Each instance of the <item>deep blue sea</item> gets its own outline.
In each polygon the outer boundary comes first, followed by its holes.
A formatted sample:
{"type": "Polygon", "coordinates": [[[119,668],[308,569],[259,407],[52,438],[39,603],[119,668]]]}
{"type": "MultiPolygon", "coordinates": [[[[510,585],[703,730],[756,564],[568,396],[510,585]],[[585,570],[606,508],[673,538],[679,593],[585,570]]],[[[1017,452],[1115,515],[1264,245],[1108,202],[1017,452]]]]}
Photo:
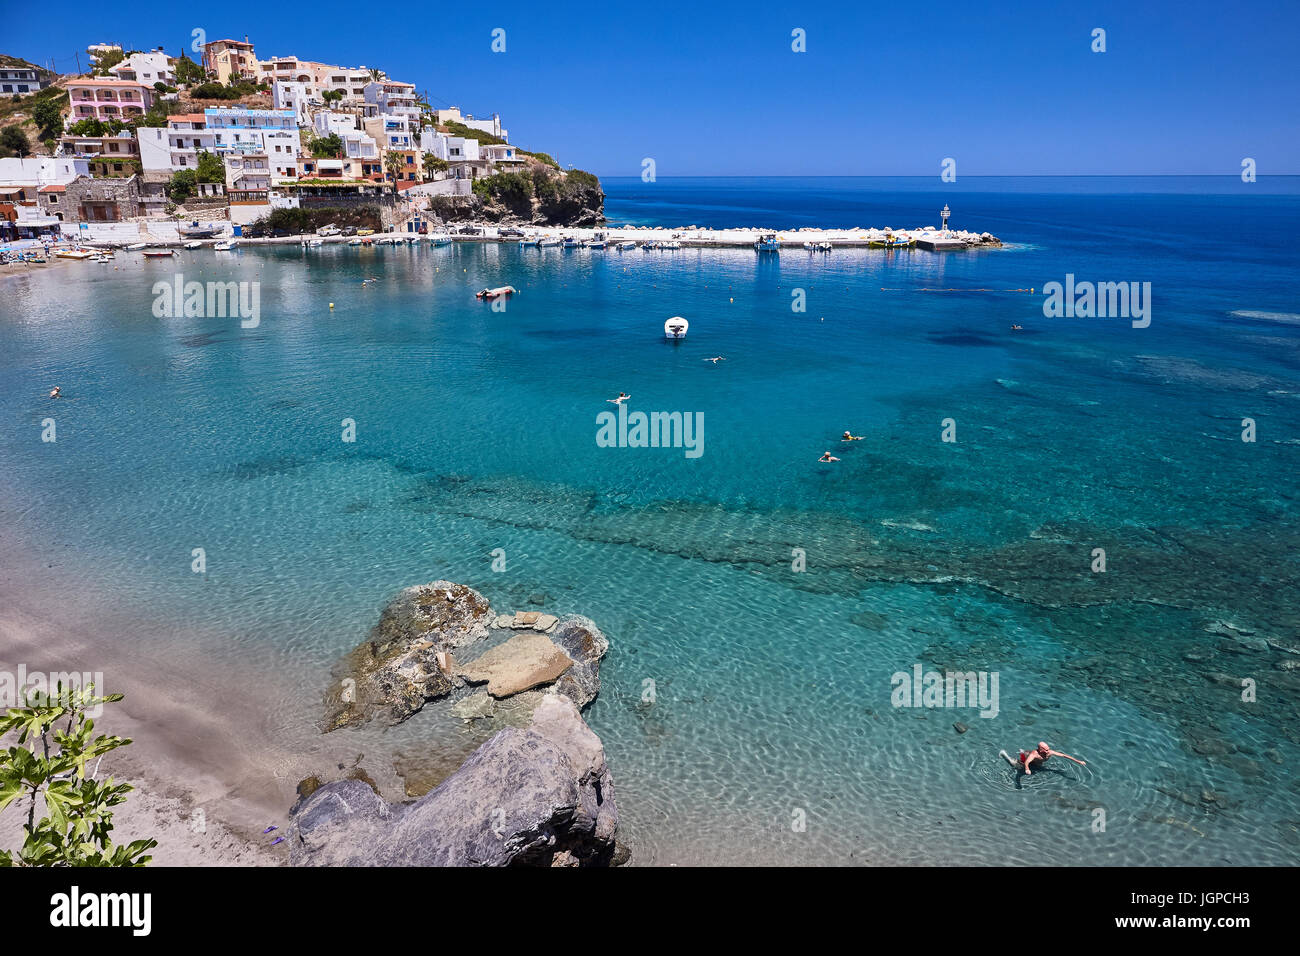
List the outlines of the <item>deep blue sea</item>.
{"type": "MultiPolygon", "coordinates": [[[[1300,498],[1295,480],[1300,453],[1300,178],[1168,178],[607,180],[611,225],[909,228],[934,223],[947,203],[954,227],[997,234],[1005,247],[937,253],[916,250],[600,252],[490,245],[193,251],[166,262],[121,253],[115,265],[73,264],[0,276],[0,483],[7,528],[151,618],[205,634],[206,647],[154,638],[159,657],[257,670],[279,690],[256,706],[280,745],[310,748],[333,662],[365,636],[387,598],[403,586],[445,578],[478,587],[499,610],[538,608],[593,617],[613,644],[588,721],[603,740],[615,779],[623,833],[636,862],[1294,864],[1300,859],[1300,498]],[[155,318],[153,285],[180,273],[188,280],[260,281],[261,324],[247,329],[231,318],[155,318]],[[596,417],[623,390],[632,410],[702,413],[704,449],[600,447],[596,417]],[[1150,326],[1136,329],[1127,318],[1045,318],[1043,286],[1069,275],[1077,281],[1150,283],[1150,326]],[[997,717],[972,708],[894,707],[893,674],[921,669],[998,675],[997,717]],[[1081,758],[1021,780],[999,756],[1042,741],[1081,758]],[[472,294],[505,283],[520,290],[499,313],[472,294]],[[663,342],[663,320],[677,314],[691,321],[683,343],[663,342]],[[207,575],[190,571],[195,547],[207,551],[207,575]],[[58,442],[41,442],[42,421],[55,416],[58,442]],[[356,421],[356,442],[341,441],[343,419],[356,421]]],[[[357,733],[369,767],[392,762],[391,750],[444,745],[422,713],[395,731],[357,733]]]]}

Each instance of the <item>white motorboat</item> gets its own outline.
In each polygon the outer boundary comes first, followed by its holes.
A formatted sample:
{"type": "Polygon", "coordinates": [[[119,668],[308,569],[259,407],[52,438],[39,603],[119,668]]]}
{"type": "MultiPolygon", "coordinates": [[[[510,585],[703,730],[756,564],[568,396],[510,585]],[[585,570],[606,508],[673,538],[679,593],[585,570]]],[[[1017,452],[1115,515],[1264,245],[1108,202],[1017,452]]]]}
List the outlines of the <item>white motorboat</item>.
{"type": "Polygon", "coordinates": [[[561,245],[561,240],[557,237],[542,237],[537,242],[538,247],[557,247],[561,245]]]}
{"type": "Polygon", "coordinates": [[[131,244],[124,247],[129,251],[139,251],[145,249],[148,243],[140,242],[138,243],[131,244]]]}
{"type": "Polygon", "coordinates": [[[617,244],[617,248],[620,252],[633,250],[637,247],[637,243],[633,241],[625,241],[617,244]]]}
{"type": "Polygon", "coordinates": [[[666,339],[671,340],[677,340],[684,339],[687,333],[689,326],[689,322],[683,317],[677,315],[666,320],[664,327],[664,331],[666,339]]]}
{"type": "Polygon", "coordinates": [[[607,244],[605,240],[592,239],[583,243],[583,248],[598,249],[602,250],[606,248],[607,244]]]}
{"type": "Polygon", "coordinates": [[[434,233],[429,236],[429,242],[434,246],[444,246],[452,243],[452,237],[443,231],[442,233],[434,233]]]}
{"type": "Polygon", "coordinates": [[[202,248],[203,243],[198,240],[191,240],[184,243],[184,248],[190,250],[202,248]]]}
{"type": "Polygon", "coordinates": [[[359,246],[363,244],[363,239],[359,237],[354,237],[349,240],[347,244],[350,246],[359,246]]]}
{"type": "Polygon", "coordinates": [[[682,248],[681,243],[674,239],[662,241],[657,246],[661,249],[668,250],[677,250],[682,248]]]}
{"type": "Polygon", "coordinates": [[[212,248],[216,251],[232,251],[237,245],[236,241],[232,240],[227,240],[216,243],[212,248]]]}

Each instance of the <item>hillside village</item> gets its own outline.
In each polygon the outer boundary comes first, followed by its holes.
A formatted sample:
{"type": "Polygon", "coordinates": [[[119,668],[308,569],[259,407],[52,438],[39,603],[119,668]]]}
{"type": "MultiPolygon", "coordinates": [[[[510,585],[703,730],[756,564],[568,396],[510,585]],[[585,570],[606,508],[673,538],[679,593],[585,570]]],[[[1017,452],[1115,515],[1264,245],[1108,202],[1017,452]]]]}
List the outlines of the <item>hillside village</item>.
{"type": "Polygon", "coordinates": [[[0,56],[0,240],[57,237],[105,224],[158,223],[209,224],[210,231],[247,235],[307,232],[333,222],[388,232],[422,232],[451,220],[468,219],[515,224],[593,226],[603,221],[603,193],[595,176],[576,169],[563,170],[551,156],[513,146],[498,114],[480,119],[455,107],[433,108],[410,83],[390,78],[382,69],[325,64],[288,55],[260,59],[247,37],[206,42],[194,59],[100,43],[86,47],[89,69],[81,75],[58,75],[13,56],[0,56]]]}

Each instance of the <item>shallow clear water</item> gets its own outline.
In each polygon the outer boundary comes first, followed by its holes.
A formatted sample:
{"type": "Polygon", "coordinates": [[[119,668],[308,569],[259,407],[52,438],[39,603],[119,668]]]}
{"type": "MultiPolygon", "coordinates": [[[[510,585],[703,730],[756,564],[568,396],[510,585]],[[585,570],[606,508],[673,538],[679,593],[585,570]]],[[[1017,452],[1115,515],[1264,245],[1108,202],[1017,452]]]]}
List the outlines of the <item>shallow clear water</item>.
{"type": "MultiPolygon", "coordinates": [[[[445,577],[480,588],[500,611],[531,606],[592,616],[613,642],[589,721],[604,741],[616,780],[624,833],[638,861],[1294,863],[1300,854],[1298,671],[1282,669],[1299,643],[1296,464],[1300,446],[1300,314],[1293,243],[1300,193],[1293,180],[1089,181],[976,181],[943,192],[926,180],[608,182],[610,221],[713,225],[919,226],[949,202],[956,226],[996,232],[1008,248],[942,254],[872,250],[758,256],[747,250],[626,253],[483,246],[192,251],[165,263],[123,254],[116,266],[80,263],[0,279],[0,460],[11,527],[156,615],[202,630],[216,646],[157,650],[271,673],[281,694],[262,703],[277,739],[310,748],[331,663],[360,640],[398,587],[445,577]],[[1069,273],[1094,281],[1152,282],[1152,325],[1139,330],[1124,319],[1044,319],[1042,286],[1069,273]],[[230,318],[154,318],[152,284],[181,272],[187,279],[260,281],[262,323],[247,330],[230,318]],[[621,390],[634,410],[703,413],[704,451],[599,447],[596,417],[621,390]],[[998,673],[1000,712],[891,707],[891,676],[914,666],[998,673]],[[1020,782],[996,754],[1042,741],[1087,759],[1020,782]],[[475,289],[509,283],[520,290],[501,313],[472,298],[475,289]],[[663,319],[680,313],[692,322],[684,343],[661,341],[663,319]],[[1205,631],[1218,620],[1255,632],[1240,640],[1205,631]],[[190,573],[194,547],[207,549],[208,574],[190,573]],[[59,441],[41,443],[42,420],[53,414],[59,441]],[[1256,681],[1258,700],[1241,701],[1240,678],[1256,681]],[[1257,442],[1240,441],[1244,417],[1256,420],[1257,442]],[[1107,550],[1106,574],[1090,571],[1096,547],[1107,550]],[[945,418],[956,421],[956,443],[940,441],[945,418]],[[490,570],[495,548],[506,551],[506,572],[490,570]]],[[[363,732],[366,749],[432,747],[423,713],[392,733],[363,732]]]]}

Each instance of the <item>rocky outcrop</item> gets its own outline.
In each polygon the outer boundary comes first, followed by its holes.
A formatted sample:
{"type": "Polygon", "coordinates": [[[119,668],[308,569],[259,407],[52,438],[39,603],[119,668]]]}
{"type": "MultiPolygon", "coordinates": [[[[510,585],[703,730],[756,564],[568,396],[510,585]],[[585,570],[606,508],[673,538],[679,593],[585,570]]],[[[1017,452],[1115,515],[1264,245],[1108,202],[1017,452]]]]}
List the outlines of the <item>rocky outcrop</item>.
{"type": "Polygon", "coordinates": [[[526,729],[504,728],[477,749],[455,773],[419,800],[407,805],[389,805],[362,781],[344,780],[317,787],[294,809],[289,830],[291,864],[322,866],[414,866],[607,865],[614,859],[617,818],[613,784],[599,738],[584,724],[575,701],[553,691],[542,696],[526,729]]]}
{"type": "Polygon", "coordinates": [[[396,724],[422,709],[426,701],[448,694],[454,687],[452,650],[485,638],[494,616],[487,600],[472,588],[446,581],[404,589],[387,605],[371,634],[335,667],[336,680],[327,697],[331,710],[325,725],[326,732],[381,716],[396,724]]]}
{"type": "MultiPolygon", "coordinates": [[[[326,732],[380,718],[392,723],[402,722],[423,708],[427,702],[459,692],[465,695],[453,705],[452,714],[467,720],[494,717],[494,709],[481,699],[473,702],[464,687],[485,684],[491,699],[511,698],[537,688],[553,687],[583,708],[599,693],[599,666],[610,645],[591,619],[575,615],[562,618],[536,610],[496,616],[486,599],[472,588],[446,581],[437,582],[403,590],[387,605],[370,636],[338,663],[327,699],[326,732]],[[509,630],[511,638],[489,647],[491,634],[509,630]]],[[[506,710],[513,724],[529,714],[518,700],[506,710]]]]}

